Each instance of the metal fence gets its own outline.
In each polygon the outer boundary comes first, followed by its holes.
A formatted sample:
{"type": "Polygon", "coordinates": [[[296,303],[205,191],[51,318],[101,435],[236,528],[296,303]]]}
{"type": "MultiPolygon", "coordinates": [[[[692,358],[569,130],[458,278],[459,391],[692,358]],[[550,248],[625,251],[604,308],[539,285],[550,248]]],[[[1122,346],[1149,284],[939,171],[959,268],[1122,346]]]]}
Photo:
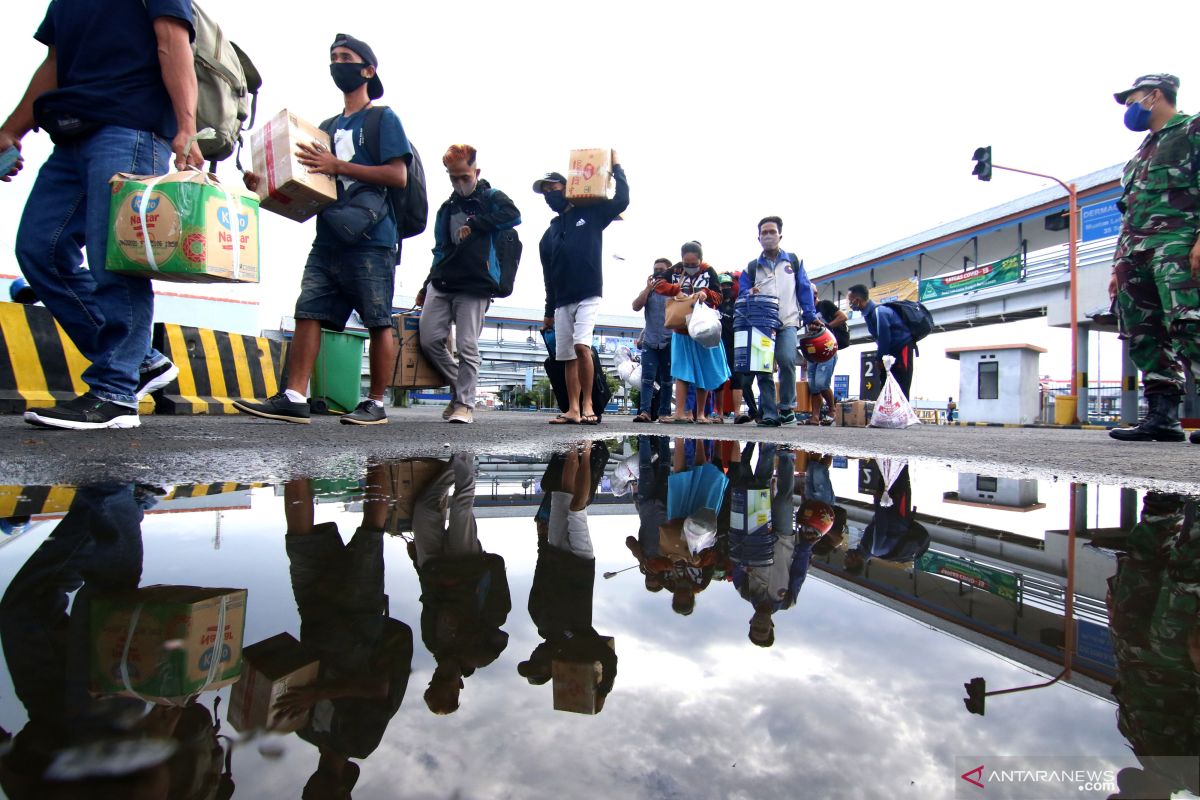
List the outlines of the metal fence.
{"type": "MultiPolygon", "coordinates": [[[[1081,421],[1094,424],[1119,424],[1122,389],[1120,381],[1099,381],[1090,383],[1087,388],[1088,400],[1087,418],[1081,421]]],[[[1055,418],[1055,407],[1057,396],[1071,394],[1070,381],[1043,381],[1040,390],[1040,420],[1045,423],[1053,423],[1055,418]]],[[[1139,418],[1145,414],[1145,398],[1139,398],[1139,418]]]]}

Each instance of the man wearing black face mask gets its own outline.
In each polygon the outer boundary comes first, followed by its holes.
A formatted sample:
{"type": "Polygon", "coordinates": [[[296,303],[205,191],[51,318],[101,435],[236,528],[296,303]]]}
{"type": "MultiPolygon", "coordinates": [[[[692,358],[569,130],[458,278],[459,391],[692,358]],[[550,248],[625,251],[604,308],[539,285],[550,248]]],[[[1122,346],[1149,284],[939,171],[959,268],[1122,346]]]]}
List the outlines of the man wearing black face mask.
{"type": "MultiPolygon", "coordinates": [[[[372,102],[383,95],[383,86],[377,71],[378,61],[369,45],[349,35],[338,34],[330,50],[332,80],[344,96],[344,110],[327,124],[332,130],[332,150],[321,145],[299,144],[299,161],[312,172],[336,177],[340,202],[328,207],[317,217],[317,235],[305,266],[295,311],[296,329],[288,354],[287,388],[264,402],[235,401],[233,405],[245,414],[288,422],[309,423],[310,411],[305,393],[320,346],[322,328],[341,332],[352,311],[358,311],[370,333],[370,388],[368,399],[340,419],[345,424],[374,425],[387,423],[383,400],[395,366],[396,345],[391,316],[397,250],[400,245],[390,203],[382,202],[383,216],[348,243],[325,215],[344,209],[343,200],[406,185],[412,150],[398,116],[389,108],[379,109],[377,153],[367,140],[365,123],[372,112],[372,102]]],[[[248,172],[243,176],[248,189],[256,190],[261,177],[248,172]]]]}
{"type": "Polygon", "coordinates": [[[533,184],[533,190],[542,195],[555,214],[539,245],[546,292],[544,329],[554,328],[556,347],[555,360],[566,362],[564,368],[568,398],[568,410],[550,422],[554,424],[595,424],[599,421],[591,404],[591,389],[594,377],[590,350],[594,323],[602,295],[602,257],[603,231],[629,205],[629,189],[624,171],[614,150],[611,158],[616,187],[614,197],[598,204],[576,207],[565,198],[566,177],[556,172],[547,173],[533,184]]]}
{"type": "MultiPolygon", "coordinates": [[[[1186,437],[1178,418],[1184,380],[1180,362],[1188,363],[1194,377],[1200,379],[1200,183],[1200,116],[1188,116],[1175,110],[1179,78],[1164,73],[1140,76],[1131,88],[1113,95],[1117,102],[1126,106],[1125,125],[1136,132],[1149,131],[1134,158],[1126,165],[1122,179],[1123,195],[1118,204],[1124,218],[1116,249],[1109,291],[1117,308],[1122,336],[1130,341],[1131,358],[1143,374],[1143,387],[1150,410],[1146,417],[1136,428],[1110,430],[1110,437],[1123,441],[1181,442],[1186,437]]],[[[1191,442],[1200,444],[1200,433],[1192,433],[1191,442]]]]}
{"type": "Polygon", "coordinates": [[[508,196],[480,178],[476,148],[465,144],[454,144],[442,156],[454,191],[438,210],[434,227],[435,240],[433,265],[415,303],[423,308],[420,318],[420,344],[427,356],[451,383],[451,400],[442,415],[450,423],[472,423],[480,355],[477,341],[491,298],[491,291],[499,282],[500,264],[497,248],[497,234],[520,224],[520,212],[508,196]],[[455,325],[458,360],[453,359],[448,347],[451,323],[455,325]]]}

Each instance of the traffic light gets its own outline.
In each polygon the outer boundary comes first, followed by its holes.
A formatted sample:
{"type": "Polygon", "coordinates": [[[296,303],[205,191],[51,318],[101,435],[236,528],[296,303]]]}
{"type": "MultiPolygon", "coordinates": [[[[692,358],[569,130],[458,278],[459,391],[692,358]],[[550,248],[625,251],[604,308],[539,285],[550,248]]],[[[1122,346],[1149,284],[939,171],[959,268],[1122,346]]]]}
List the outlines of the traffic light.
{"type": "Polygon", "coordinates": [[[985,679],[977,677],[972,679],[967,683],[963,684],[968,696],[964,700],[964,704],[969,712],[983,716],[985,711],[986,683],[985,679]]]}
{"type": "Polygon", "coordinates": [[[972,174],[976,176],[982,181],[990,181],[992,176],[992,148],[989,146],[977,148],[974,153],[973,159],[976,163],[972,174]]]}

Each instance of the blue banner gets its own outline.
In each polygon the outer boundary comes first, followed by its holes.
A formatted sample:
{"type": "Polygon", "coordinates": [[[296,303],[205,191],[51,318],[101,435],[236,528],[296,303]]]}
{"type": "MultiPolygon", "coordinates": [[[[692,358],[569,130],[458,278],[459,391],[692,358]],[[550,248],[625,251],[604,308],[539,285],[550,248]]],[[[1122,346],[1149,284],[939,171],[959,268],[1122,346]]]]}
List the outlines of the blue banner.
{"type": "Polygon", "coordinates": [[[1082,207],[1080,211],[1081,225],[1081,241],[1086,242],[1093,241],[1118,235],[1121,227],[1122,217],[1116,206],[1117,200],[1113,200],[1082,207]]]}

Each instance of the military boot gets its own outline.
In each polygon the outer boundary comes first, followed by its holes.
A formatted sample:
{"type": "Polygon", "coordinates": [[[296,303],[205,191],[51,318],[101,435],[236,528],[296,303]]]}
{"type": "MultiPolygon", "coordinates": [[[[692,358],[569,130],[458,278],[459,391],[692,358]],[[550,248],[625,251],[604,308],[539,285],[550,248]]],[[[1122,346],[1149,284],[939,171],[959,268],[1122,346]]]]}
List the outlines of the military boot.
{"type": "Polygon", "coordinates": [[[1149,411],[1138,427],[1109,430],[1110,437],[1122,441],[1183,442],[1187,435],[1180,424],[1178,414],[1181,397],[1177,395],[1154,394],[1147,396],[1149,411]]]}

